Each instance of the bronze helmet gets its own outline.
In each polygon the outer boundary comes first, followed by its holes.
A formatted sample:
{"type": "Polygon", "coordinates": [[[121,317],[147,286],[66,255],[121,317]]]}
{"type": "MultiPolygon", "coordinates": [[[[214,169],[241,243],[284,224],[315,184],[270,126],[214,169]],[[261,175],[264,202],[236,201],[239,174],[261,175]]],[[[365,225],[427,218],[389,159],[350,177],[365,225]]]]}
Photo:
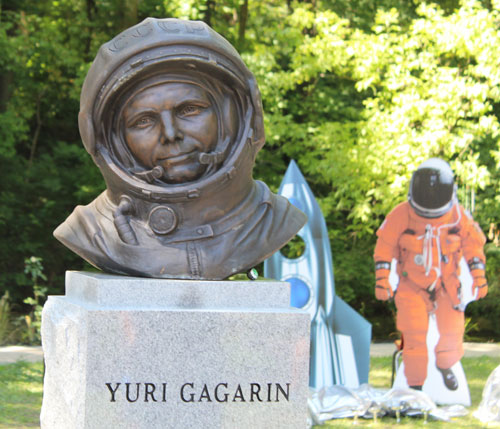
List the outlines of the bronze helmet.
{"type": "Polygon", "coordinates": [[[107,184],[107,190],[86,207],[77,207],[73,214],[53,233],[61,242],[92,264],[108,272],[155,277],[180,278],[221,279],[253,267],[276,251],[295,235],[306,221],[305,215],[290,204],[285,198],[272,194],[264,183],[252,180],[252,172],[256,156],[265,142],[261,99],[255,78],[230,43],[202,22],[148,18],[141,23],[126,30],[101,47],[88,73],[82,89],[79,126],[84,145],[101,171],[107,184]],[[215,142],[208,150],[193,152],[199,172],[188,180],[171,180],[165,167],[145,163],[142,156],[126,138],[129,127],[124,125],[127,110],[141,94],[153,94],[172,84],[200,88],[209,101],[215,142]]]}
{"type": "Polygon", "coordinates": [[[238,174],[250,181],[253,160],[264,143],[263,115],[260,94],[254,77],[230,43],[202,22],[148,18],[141,23],[125,31],[101,47],[87,75],[82,89],[79,124],[80,131],[85,147],[101,170],[109,188],[115,193],[121,191],[124,187],[136,197],[157,201],[167,201],[193,195],[193,186],[189,184],[165,187],[134,174],[130,165],[125,165],[127,156],[124,142],[120,145],[121,136],[112,135],[113,125],[119,119],[119,103],[144,82],[153,77],[168,74],[187,80],[192,76],[195,80],[218,81],[224,89],[232,94],[219,94],[217,106],[219,111],[220,133],[217,152],[208,155],[205,162],[214,162],[213,158],[225,156],[221,168],[196,185],[197,192],[211,187],[226,176],[238,174]],[[231,126],[235,119],[239,123],[238,127],[231,126]]]}

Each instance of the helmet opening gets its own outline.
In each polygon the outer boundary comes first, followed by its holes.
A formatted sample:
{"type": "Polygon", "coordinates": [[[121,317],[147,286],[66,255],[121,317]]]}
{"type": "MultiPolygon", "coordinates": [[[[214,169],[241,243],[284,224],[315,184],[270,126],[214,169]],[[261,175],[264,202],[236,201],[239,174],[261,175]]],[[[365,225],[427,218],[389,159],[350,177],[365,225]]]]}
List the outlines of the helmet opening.
{"type": "Polygon", "coordinates": [[[154,67],[142,76],[136,76],[133,82],[124,85],[113,93],[100,108],[102,114],[101,141],[118,167],[127,174],[140,178],[149,177],[148,183],[160,184],[165,183],[161,176],[145,174],[155,166],[147,166],[135,157],[127,144],[124,134],[123,112],[132,99],[142,92],[150,88],[166,84],[175,83],[192,85],[202,90],[208,97],[217,119],[217,141],[213,150],[200,154],[207,166],[202,175],[193,180],[198,180],[212,174],[221,167],[234,149],[235,143],[239,141],[243,132],[244,112],[246,108],[245,98],[238,89],[228,87],[225,82],[198,70],[188,70],[177,68],[154,67]]]}

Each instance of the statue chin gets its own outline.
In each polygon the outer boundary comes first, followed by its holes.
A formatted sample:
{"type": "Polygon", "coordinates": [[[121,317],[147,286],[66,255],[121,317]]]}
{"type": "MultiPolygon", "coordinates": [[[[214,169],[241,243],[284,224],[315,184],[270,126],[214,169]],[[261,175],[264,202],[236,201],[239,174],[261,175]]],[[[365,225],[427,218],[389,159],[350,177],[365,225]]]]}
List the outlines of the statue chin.
{"type": "Polygon", "coordinates": [[[194,162],[179,164],[174,164],[166,160],[157,164],[163,168],[164,172],[160,180],[165,183],[170,184],[179,184],[193,182],[199,180],[207,170],[207,165],[201,165],[198,161],[194,162]]]}

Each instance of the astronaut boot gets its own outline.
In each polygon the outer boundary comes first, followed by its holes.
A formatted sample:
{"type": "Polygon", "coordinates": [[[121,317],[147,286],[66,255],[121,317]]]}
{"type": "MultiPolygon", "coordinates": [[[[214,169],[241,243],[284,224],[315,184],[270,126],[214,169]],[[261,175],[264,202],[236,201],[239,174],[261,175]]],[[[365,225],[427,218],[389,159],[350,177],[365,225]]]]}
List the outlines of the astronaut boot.
{"type": "Polygon", "coordinates": [[[441,373],[442,374],[444,383],[447,388],[452,391],[457,390],[458,386],[458,382],[454,374],[450,368],[448,369],[442,369],[438,367],[437,368],[441,373]]]}

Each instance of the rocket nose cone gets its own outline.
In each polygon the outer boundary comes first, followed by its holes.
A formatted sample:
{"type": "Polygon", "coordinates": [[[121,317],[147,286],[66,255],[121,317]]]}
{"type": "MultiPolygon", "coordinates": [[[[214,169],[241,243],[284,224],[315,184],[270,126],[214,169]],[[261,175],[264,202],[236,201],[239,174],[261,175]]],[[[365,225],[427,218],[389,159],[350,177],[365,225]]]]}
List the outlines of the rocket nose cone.
{"type": "Polygon", "coordinates": [[[282,183],[306,183],[305,179],[298,166],[294,160],[292,160],[289,165],[284,176],[282,183]]]}

